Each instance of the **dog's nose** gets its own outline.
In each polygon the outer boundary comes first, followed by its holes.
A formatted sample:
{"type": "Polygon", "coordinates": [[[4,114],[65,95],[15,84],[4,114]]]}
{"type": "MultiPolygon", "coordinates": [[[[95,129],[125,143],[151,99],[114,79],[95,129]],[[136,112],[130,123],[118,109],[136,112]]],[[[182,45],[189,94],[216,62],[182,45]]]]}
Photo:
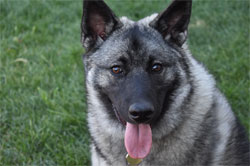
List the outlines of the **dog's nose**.
{"type": "Polygon", "coordinates": [[[144,102],[146,103],[136,103],[132,104],[129,108],[129,118],[137,123],[144,123],[150,121],[152,119],[154,112],[154,108],[152,104],[148,103],[144,102]]]}

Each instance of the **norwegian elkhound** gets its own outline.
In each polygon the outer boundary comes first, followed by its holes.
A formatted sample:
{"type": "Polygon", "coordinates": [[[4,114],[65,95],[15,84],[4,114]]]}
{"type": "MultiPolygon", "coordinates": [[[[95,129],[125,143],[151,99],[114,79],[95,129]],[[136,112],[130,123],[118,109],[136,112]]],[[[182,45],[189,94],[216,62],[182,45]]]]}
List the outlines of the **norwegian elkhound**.
{"type": "Polygon", "coordinates": [[[159,14],[154,14],[136,22],[123,17],[119,19],[102,0],[97,1],[84,1],[83,14],[81,27],[82,44],[86,49],[86,53],[83,57],[85,69],[88,109],[88,122],[91,138],[92,165],[106,166],[105,165],[124,166],[128,164],[125,158],[127,152],[131,160],[143,159],[140,165],[148,166],[169,165],[249,165],[249,143],[246,133],[233,113],[226,99],[216,87],[214,79],[206,70],[190,53],[186,43],[188,27],[191,14],[192,0],[174,0],[166,10],[159,14]]]}

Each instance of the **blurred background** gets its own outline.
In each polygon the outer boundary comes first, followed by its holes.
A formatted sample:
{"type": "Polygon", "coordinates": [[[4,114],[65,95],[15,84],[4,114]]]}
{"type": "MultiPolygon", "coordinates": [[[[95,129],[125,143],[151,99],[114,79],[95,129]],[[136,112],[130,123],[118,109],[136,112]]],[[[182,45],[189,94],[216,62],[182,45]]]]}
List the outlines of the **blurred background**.
{"type": "MultiPolygon", "coordinates": [[[[84,76],[83,66],[81,57],[84,52],[80,42],[80,29],[82,6],[82,0],[0,0],[0,132],[0,165],[86,165],[90,164],[89,155],[89,135],[87,130],[84,76]]],[[[250,74],[249,69],[250,60],[249,53],[250,42],[249,29],[250,18],[249,7],[250,2],[246,0],[194,0],[191,22],[189,29],[189,42],[190,49],[194,56],[203,63],[216,78],[218,87],[227,97],[234,111],[249,132],[249,78],[250,74]]],[[[118,16],[126,15],[132,19],[137,20],[153,13],[163,11],[167,6],[170,0],[106,0],[107,4],[113,9],[118,16]]]]}

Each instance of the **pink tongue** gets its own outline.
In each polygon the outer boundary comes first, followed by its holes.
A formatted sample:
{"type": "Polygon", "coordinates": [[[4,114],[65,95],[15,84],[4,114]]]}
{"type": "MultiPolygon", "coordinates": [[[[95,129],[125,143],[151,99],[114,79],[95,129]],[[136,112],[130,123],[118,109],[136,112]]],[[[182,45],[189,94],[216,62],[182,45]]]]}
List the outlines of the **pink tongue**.
{"type": "Polygon", "coordinates": [[[149,124],[141,124],[137,125],[131,124],[127,122],[126,126],[125,137],[125,146],[128,153],[132,158],[139,158],[141,159],[146,157],[150,151],[152,143],[152,132],[149,124]]]}

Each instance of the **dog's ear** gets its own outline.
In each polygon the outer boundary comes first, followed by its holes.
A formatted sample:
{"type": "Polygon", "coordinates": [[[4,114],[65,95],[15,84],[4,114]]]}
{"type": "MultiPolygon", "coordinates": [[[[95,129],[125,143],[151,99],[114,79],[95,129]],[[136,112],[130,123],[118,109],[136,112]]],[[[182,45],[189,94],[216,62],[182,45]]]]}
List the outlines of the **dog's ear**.
{"type": "Polygon", "coordinates": [[[189,24],[191,13],[192,4],[192,0],[174,0],[167,9],[158,15],[149,25],[159,31],[162,35],[164,39],[175,43],[181,47],[186,40],[187,38],[188,23],[189,24]]]}
{"type": "Polygon", "coordinates": [[[111,10],[105,3],[103,0],[84,0],[83,5],[83,11],[81,27],[81,40],[83,45],[86,49],[90,49],[95,45],[97,41],[104,41],[114,30],[119,28],[122,27],[122,23],[120,21],[114,14],[111,10]]]}

